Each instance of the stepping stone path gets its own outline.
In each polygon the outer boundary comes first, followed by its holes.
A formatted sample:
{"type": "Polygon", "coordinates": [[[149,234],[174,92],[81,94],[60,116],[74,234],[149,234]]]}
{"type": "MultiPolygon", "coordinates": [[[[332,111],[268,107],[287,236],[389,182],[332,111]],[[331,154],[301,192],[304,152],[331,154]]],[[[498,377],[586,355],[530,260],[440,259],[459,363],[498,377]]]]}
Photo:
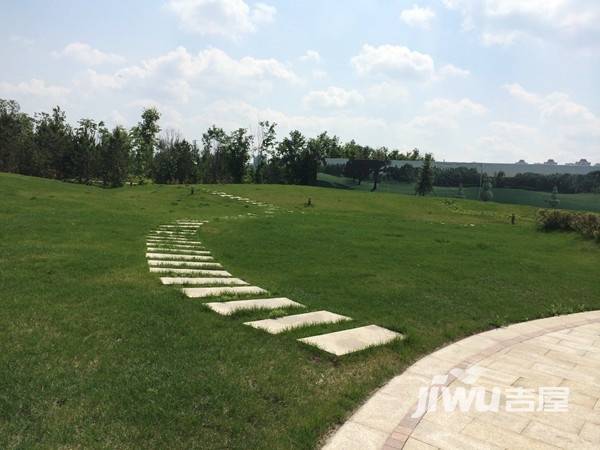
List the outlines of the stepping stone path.
{"type": "MultiPolygon", "coordinates": [[[[268,291],[258,286],[254,286],[222,269],[222,265],[216,261],[197,238],[197,233],[205,221],[189,219],[182,219],[173,223],[161,225],[147,235],[146,253],[150,272],[160,274],[161,284],[178,286],[188,298],[212,300],[205,305],[211,310],[221,315],[228,316],[244,310],[271,310],[305,308],[305,305],[284,297],[274,298],[269,296],[268,291]],[[260,298],[243,298],[248,296],[260,296],[260,298]]],[[[402,335],[375,325],[370,325],[298,339],[302,343],[311,345],[338,356],[362,350],[368,347],[385,344],[393,340],[402,339],[402,335]]],[[[244,325],[273,334],[279,334],[290,330],[319,325],[328,325],[352,321],[352,318],[324,310],[248,322],[244,325]]],[[[213,192],[215,195],[267,208],[266,213],[272,213],[278,208],[272,205],[220,192],[213,192]]]]}

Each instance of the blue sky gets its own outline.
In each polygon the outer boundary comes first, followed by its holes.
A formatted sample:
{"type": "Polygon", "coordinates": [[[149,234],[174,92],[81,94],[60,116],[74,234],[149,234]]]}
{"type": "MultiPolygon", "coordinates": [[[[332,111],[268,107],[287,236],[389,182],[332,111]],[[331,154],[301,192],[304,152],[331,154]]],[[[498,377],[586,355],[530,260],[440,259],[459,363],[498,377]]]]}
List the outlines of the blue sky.
{"type": "Polygon", "coordinates": [[[203,131],[213,123],[230,130],[241,126],[254,130],[259,119],[278,122],[280,135],[296,128],[311,137],[326,129],[344,140],[354,139],[363,144],[430,151],[440,160],[512,162],[522,158],[532,162],[553,158],[564,163],[584,158],[600,163],[600,4],[597,0],[443,0],[403,1],[381,0],[262,1],[234,0],[142,0],[87,2],[76,1],[0,0],[0,97],[17,99],[27,113],[46,110],[59,103],[73,122],[82,117],[101,119],[110,124],[134,125],[143,107],[154,105],[163,113],[162,128],[174,128],[190,139],[199,139],[203,131]]]}

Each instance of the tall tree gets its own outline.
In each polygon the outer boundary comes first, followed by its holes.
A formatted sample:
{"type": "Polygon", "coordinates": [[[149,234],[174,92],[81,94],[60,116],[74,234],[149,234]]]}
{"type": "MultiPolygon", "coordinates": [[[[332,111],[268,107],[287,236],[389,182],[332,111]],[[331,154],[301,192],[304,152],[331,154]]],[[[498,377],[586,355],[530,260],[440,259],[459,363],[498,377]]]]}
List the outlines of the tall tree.
{"type": "Polygon", "coordinates": [[[105,129],[101,130],[102,136],[100,159],[100,172],[102,181],[105,186],[116,187],[121,186],[127,178],[131,151],[131,141],[129,133],[122,126],[116,126],[111,133],[105,129]]]}
{"type": "Polygon", "coordinates": [[[224,130],[213,125],[203,134],[202,139],[201,172],[201,178],[203,183],[213,183],[226,182],[231,181],[227,175],[226,160],[226,149],[228,142],[228,137],[224,130]]]}
{"type": "Polygon", "coordinates": [[[253,137],[249,135],[246,129],[241,128],[232,132],[227,140],[226,153],[226,164],[228,171],[233,183],[241,183],[243,179],[246,170],[246,166],[250,156],[250,151],[252,143],[253,137]]]}
{"type": "Polygon", "coordinates": [[[299,184],[301,181],[301,156],[306,150],[306,138],[298,130],[294,130],[280,142],[277,148],[277,156],[279,160],[284,168],[285,180],[288,184],[299,184]]]}
{"type": "Polygon", "coordinates": [[[154,155],[158,142],[158,136],[160,129],[158,122],[161,116],[158,110],[153,108],[147,108],[142,112],[141,121],[130,131],[133,138],[133,160],[132,162],[133,174],[141,179],[150,175],[154,155]]]}
{"type": "Polygon", "coordinates": [[[425,196],[433,191],[434,176],[433,163],[433,158],[431,153],[427,153],[424,158],[422,165],[420,169],[418,179],[415,187],[415,191],[417,195],[425,196]]]}
{"type": "Polygon", "coordinates": [[[73,176],[73,155],[72,151],[73,147],[72,130],[70,126],[67,122],[65,113],[58,106],[53,109],[51,114],[43,113],[39,114],[36,118],[36,127],[34,140],[38,150],[40,171],[39,175],[52,178],[63,179],[68,178],[73,176]]]}
{"type": "Polygon", "coordinates": [[[255,183],[263,183],[265,178],[265,169],[268,161],[273,155],[276,142],[276,123],[267,121],[260,121],[258,130],[257,130],[255,142],[256,145],[253,178],[255,183]]]}
{"type": "Polygon", "coordinates": [[[78,123],[78,127],[74,130],[73,143],[73,164],[74,176],[80,182],[87,182],[98,173],[99,155],[99,130],[104,127],[103,122],[98,123],[89,119],[81,119],[78,123]]]}
{"type": "Polygon", "coordinates": [[[26,114],[20,111],[20,106],[16,101],[0,99],[0,171],[15,172],[31,175],[36,175],[35,160],[33,140],[34,123],[33,119],[26,114]]]}

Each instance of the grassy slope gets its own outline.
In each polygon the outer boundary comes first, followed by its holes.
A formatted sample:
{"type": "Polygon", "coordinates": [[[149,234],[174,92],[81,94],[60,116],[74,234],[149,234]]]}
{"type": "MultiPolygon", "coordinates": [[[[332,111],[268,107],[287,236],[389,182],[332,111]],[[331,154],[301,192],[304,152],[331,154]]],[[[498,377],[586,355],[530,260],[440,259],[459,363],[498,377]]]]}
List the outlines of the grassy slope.
{"type": "MultiPolygon", "coordinates": [[[[493,189],[494,201],[499,203],[527,205],[544,208],[548,207],[549,193],[537,191],[531,191],[520,189],[493,189]]],[[[560,207],[566,209],[600,212],[600,194],[558,194],[561,202],[560,207]]],[[[367,182],[357,186],[354,181],[348,178],[319,173],[319,180],[325,185],[341,188],[350,188],[354,190],[369,191],[372,187],[372,182],[367,182]]],[[[392,183],[386,182],[381,184],[378,189],[381,192],[387,192],[414,195],[414,185],[407,183],[392,183]]],[[[459,189],[448,187],[435,187],[434,196],[443,197],[455,197],[459,189]]],[[[478,200],[479,188],[464,188],[466,199],[478,200]]]]}
{"type": "Polygon", "coordinates": [[[539,233],[533,228],[532,208],[475,202],[282,186],[224,186],[219,189],[280,205],[284,211],[272,217],[224,219],[241,213],[261,211],[198,192],[192,197],[185,188],[151,186],[106,190],[10,175],[0,174],[0,283],[2,287],[0,321],[0,448],[104,447],[111,448],[312,448],[329,428],[340,421],[372,391],[419,356],[449,341],[494,326],[548,314],[555,309],[600,308],[600,287],[596,277],[600,251],[596,245],[572,235],[539,233]],[[212,218],[200,237],[233,274],[310,306],[353,316],[356,322],[274,336],[243,326],[242,322],[265,314],[250,313],[224,318],[206,310],[200,301],[187,300],[175,289],[160,286],[156,276],[148,273],[144,253],[144,234],[158,224],[181,217],[212,218]],[[409,340],[338,359],[294,342],[297,337],[374,322],[407,333],[409,340]],[[518,226],[509,226],[507,218],[515,210],[519,215],[518,226]],[[301,206],[310,195],[316,207],[301,206]]]}

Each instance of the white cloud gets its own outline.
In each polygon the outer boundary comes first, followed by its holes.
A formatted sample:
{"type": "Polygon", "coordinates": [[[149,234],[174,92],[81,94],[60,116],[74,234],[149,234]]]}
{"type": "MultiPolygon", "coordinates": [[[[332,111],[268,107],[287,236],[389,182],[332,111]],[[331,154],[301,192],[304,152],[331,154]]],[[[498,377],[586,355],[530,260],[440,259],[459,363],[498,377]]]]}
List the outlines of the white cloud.
{"type": "Polygon", "coordinates": [[[557,149],[557,156],[563,160],[571,160],[570,152],[577,150],[584,157],[591,159],[600,159],[600,151],[598,145],[600,138],[600,117],[585,106],[572,100],[568,94],[561,92],[553,92],[549,94],[540,94],[528,91],[519,84],[509,84],[504,86],[511,96],[535,109],[538,114],[538,123],[545,135],[551,139],[552,143],[557,149]]]}
{"type": "Polygon", "coordinates": [[[412,8],[403,10],[400,16],[402,21],[408,25],[412,27],[418,27],[426,29],[430,28],[431,23],[435,17],[435,11],[429,7],[421,7],[414,4],[412,8]]]}
{"type": "Polygon", "coordinates": [[[331,86],[325,90],[313,91],[309,92],[303,99],[304,104],[309,107],[326,108],[341,109],[360,104],[364,102],[364,97],[358,92],[354,90],[347,90],[339,87],[331,86]]]}
{"type": "Polygon", "coordinates": [[[307,50],[304,55],[300,57],[300,60],[304,62],[313,62],[317,63],[321,61],[321,57],[318,51],[312,50],[307,50]]]}
{"type": "Polygon", "coordinates": [[[99,90],[127,90],[127,95],[143,98],[152,98],[164,104],[186,104],[196,97],[204,101],[229,95],[244,98],[261,96],[270,93],[276,83],[296,85],[303,81],[286,65],[274,59],[261,59],[247,56],[236,60],[223,51],[215,48],[209,48],[193,54],[183,47],[179,47],[171,51],[153,58],[146,59],[135,65],[129,66],[112,73],[99,73],[89,68],[75,83],[82,95],[99,90]]]}
{"type": "Polygon", "coordinates": [[[31,80],[13,84],[5,82],[0,82],[0,93],[5,96],[12,96],[16,97],[25,95],[26,96],[53,97],[57,98],[65,96],[69,93],[69,89],[65,87],[56,85],[49,85],[43,80],[33,79],[31,80]]]}
{"type": "Polygon", "coordinates": [[[481,38],[484,45],[500,45],[507,46],[528,38],[533,38],[537,41],[550,40],[558,40],[563,43],[588,33],[598,33],[600,29],[600,3],[588,0],[484,0],[480,1],[468,0],[443,0],[447,8],[459,11],[463,18],[463,29],[468,30],[478,29],[481,33],[481,38]]]}
{"type": "Polygon", "coordinates": [[[424,103],[426,114],[417,116],[406,124],[406,128],[413,130],[411,131],[419,130],[429,134],[436,133],[440,130],[458,129],[462,119],[471,119],[483,115],[487,112],[487,108],[483,105],[466,98],[459,100],[454,100],[443,98],[437,98],[424,103]]]}
{"type": "Polygon", "coordinates": [[[366,91],[365,97],[370,101],[380,104],[387,105],[402,102],[408,97],[408,90],[402,85],[395,82],[386,81],[369,86],[366,91]]]}
{"type": "Polygon", "coordinates": [[[452,116],[464,113],[475,115],[481,115],[487,113],[487,108],[483,105],[466,98],[459,100],[452,100],[444,98],[436,98],[425,103],[425,108],[430,111],[436,114],[442,114],[452,116]]]}
{"type": "Polygon", "coordinates": [[[454,77],[465,78],[470,75],[470,71],[465,69],[460,68],[451,64],[447,64],[442,67],[439,71],[439,78],[445,78],[454,77]]]}
{"type": "Polygon", "coordinates": [[[316,80],[322,80],[328,77],[328,72],[321,69],[315,69],[310,73],[312,74],[312,78],[316,80]]]}
{"type": "Polygon", "coordinates": [[[507,47],[512,45],[519,40],[523,40],[526,36],[521,32],[513,30],[512,31],[494,32],[484,32],[481,37],[482,41],[485,46],[495,46],[495,45],[507,47]]]}
{"type": "Polygon", "coordinates": [[[115,64],[122,63],[126,60],[122,56],[112,53],[106,53],[94,48],[87,44],[79,42],[74,42],[67,45],[63,50],[52,53],[56,57],[64,57],[71,58],[83,64],[88,65],[115,64]]]}
{"type": "Polygon", "coordinates": [[[353,66],[359,75],[382,75],[393,78],[398,77],[408,77],[425,79],[429,79],[433,77],[435,68],[433,58],[429,55],[408,49],[407,47],[392,45],[381,45],[376,47],[366,44],[362,46],[358,55],[352,57],[351,62],[353,66]]]}
{"type": "Polygon", "coordinates": [[[272,22],[276,15],[276,7],[263,3],[257,3],[251,6],[243,0],[167,0],[167,8],[175,14],[186,31],[207,35],[216,35],[237,38],[241,35],[257,31],[257,26],[272,22]]]}
{"type": "Polygon", "coordinates": [[[25,47],[31,47],[35,44],[35,40],[34,39],[19,35],[11,35],[9,38],[9,42],[21,45],[25,47]]]}
{"type": "Polygon", "coordinates": [[[389,79],[411,79],[425,81],[436,81],[452,77],[466,77],[470,75],[469,71],[450,64],[444,66],[436,72],[434,60],[430,55],[411,50],[406,47],[387,44],[374,47],[365,43],[357,56],[351,57],[351,63],[359,75],[370,75],[382,77],[389,79]]]}
{"type": "Polygon", "coordinates": [[[358,138],[373,145],[383,144],[382,139],[389,136],[394,131],[385,120],[368,116],[353,115],[338,111],[325,115],[309,115],[291,114],[269,108],[262,109],[243,101],[237,100],[220,100],[209,104],[197,115],[189,120],[188,126],[194,129],[203,129],[215,123],[227,130],[233,130],[241,126],[253,129],[260,120],[269,120],[278,123],[277,133],[280,138],[287,134],[292,130],[298,129],[306,136],[315,136],[324,131],[337,135],[343,140],[358,138]]]}

